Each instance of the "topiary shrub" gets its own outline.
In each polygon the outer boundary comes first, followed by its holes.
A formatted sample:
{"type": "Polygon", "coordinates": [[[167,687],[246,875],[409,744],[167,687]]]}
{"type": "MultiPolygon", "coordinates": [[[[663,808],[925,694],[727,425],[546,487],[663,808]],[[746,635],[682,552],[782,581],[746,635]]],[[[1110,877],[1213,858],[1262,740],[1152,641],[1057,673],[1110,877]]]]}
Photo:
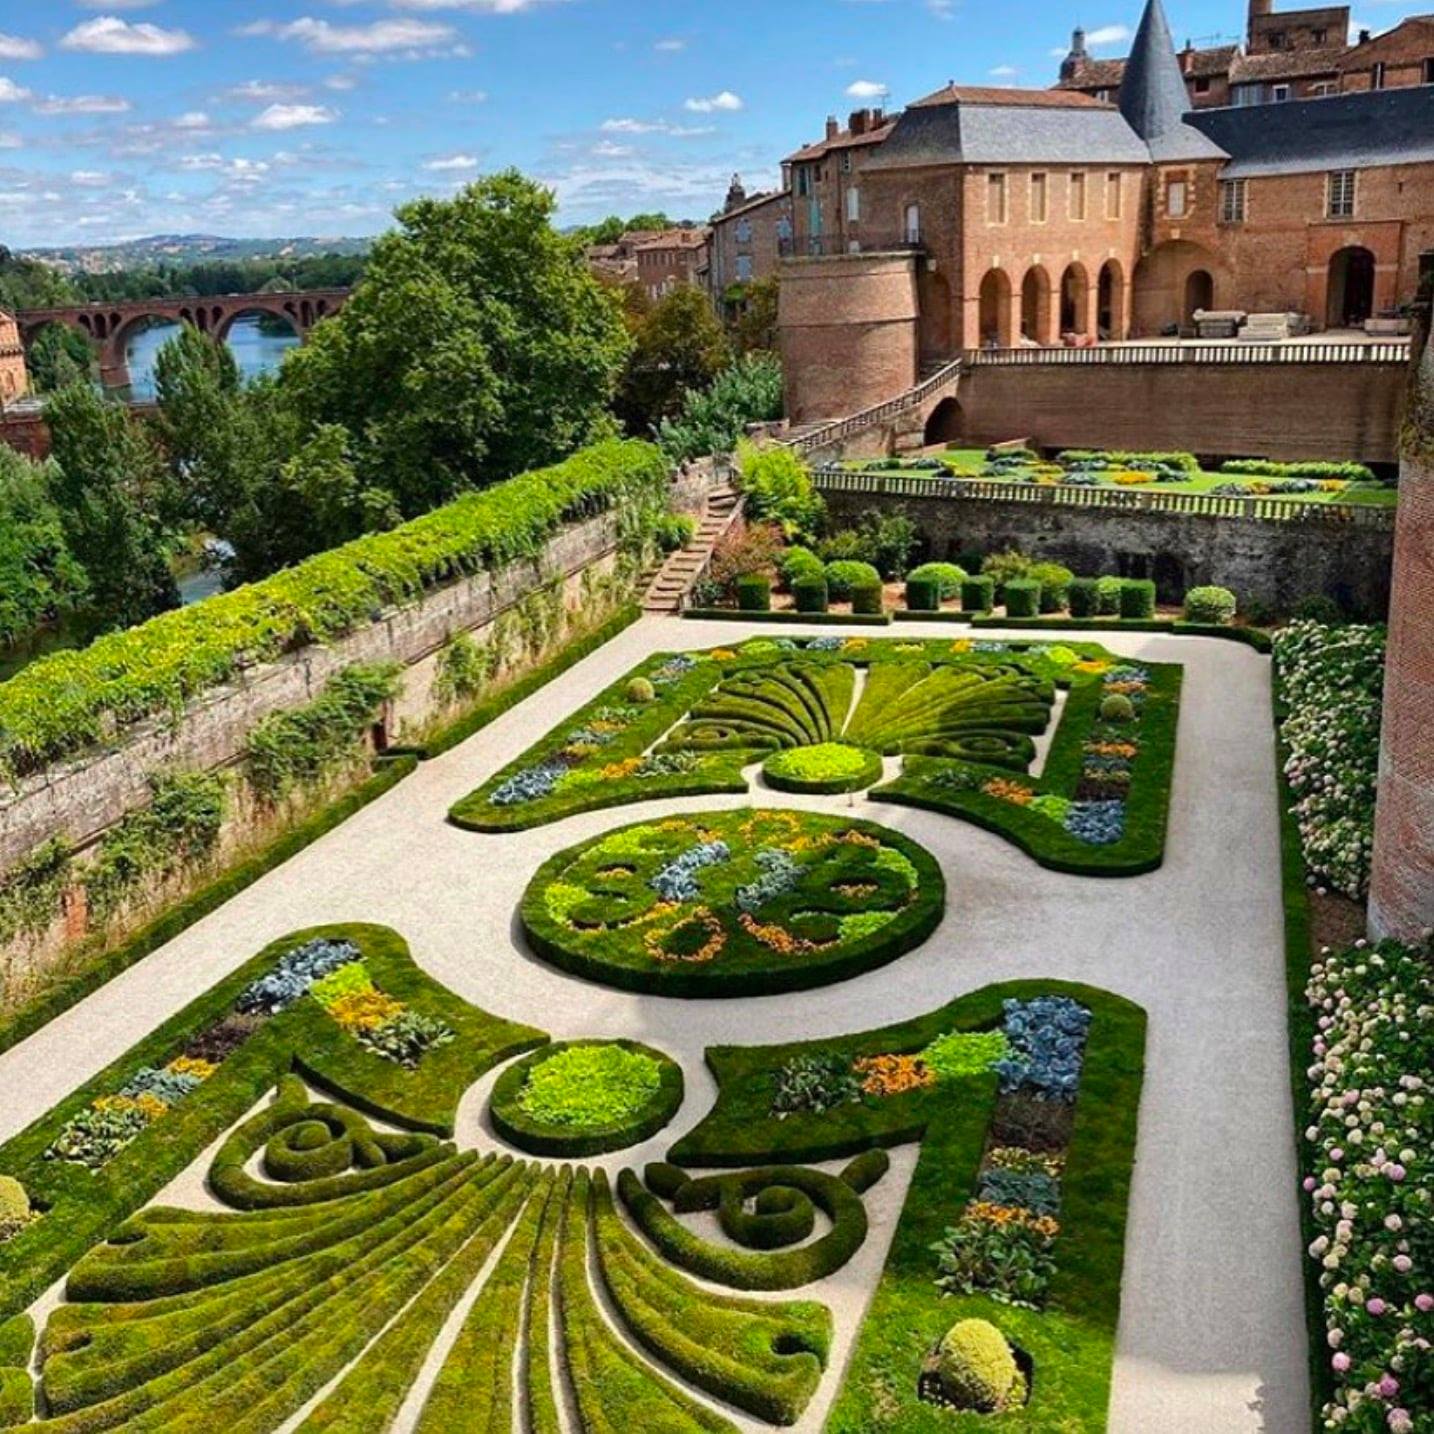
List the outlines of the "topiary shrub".
{"type": "Polygon", "coordinates": [[[1068,604],[1070,613],[1073,618],[1090,618],[1097,616],[1099,609],[1098,579],[1082,577],[1073,579],[1068,590],[1068,604]]]}
{"type": "Polygon", "coordinates": [[[745,574],[737,577],[736,584],[737,607],[743,611],[769,611],[771,606],[770,594],[771,588],[770,580],[762,574],[745,574]]]}
{"type": "Polygon", "coordinates": [[[1290,616],[1296,621],[1310,621],[1329,626],[1339,625],[1348,621],[1347,615],[1337,601],[1323,594],[1314,594],[1301,599],[1295,606],[1290,616]]]}
{"type": "Polygon", "coordinates": [[[1233,621],[1237,608],[1236,596],[1229,589],[1218,586],[1200,586],[1187,591],[1184,602],[1184,617],[1187,622],[1224,625],[1233,621]]]}
{"type": "Polygon", "coordinates": [[[628,702],[636,704],[644,704],[651,703],[655,697],[655,690],[651,680],[640,676],[632,679],[627,685],[626,694],[628,702]]]}
{"type": "Polygon", "coordinates": [[[874,584],[879,587],[881,580],[877,569],[870,563],[848,559],[843,559],[827,563],[824,575],[831,598],[839,601],[849,599],[854,587],[874,584]]]}
{"type": "Polygon", "coordinates": [[[907,573],[907,580],[934,581],[938,585],[939,595],[942,601],[957,597],[960,593],[967,575],[963,568],[953,563],[941,562],[931,562],[920,565],[907,573]]]}
{"type": "Polygon", "coordinates": [[[1104,576],[1096,579],[1097,605],[1097,616],[1113,616],[1119,614],[1121,594],[1125,580],[1116,576],[1104,576]]]}
{"type": "Polygon", "coordinates": [[[981,574],[991,577],[999,592],[1010,580],[1027,578],[1035,562],[1030,557],[1013,548],[999,553],[989,554],[981,561],[981,574]]]}
{"type": "Polygon", "coordinates": [[[803,613],[825,613],[828,609],[828,585],[824,576],[803,576],[793,583],[792,587],[796,610],[803,613]]]}
{"type": "Polygon", "coordinates": [[[876,615],[882,613],[884,604],[884,590],[880,581],[872,582],[862,582],[852,585],[851,600],[853,613],[867,615],[876,615]]]}
{"type": "Polygon", "coordinates": [[[964,1319],[954,1325],[941,1340],[938,1353],[938,1372],[944,1395],[955,1408],[990,1413],[999,1412],[1025,1402],[1026,1384],[1009,1343],[997,1327],[982,1319],[964,1319]]]}
{"type": "Polygon", "coordinates": [[[794,545],[786,550],[780,562],[779,569],[782,580],[790,590],[799,578],[824,577],[824,563],[811,549],[800,545],[794,545]]]}
{"type": "Polygon", "coordinates": [[[964,611],[973,612],[989,612],[994,608],[995,581],[989,574],[965,578],[961,584],[961,606],[964,611]]]}
{"type": "Polygon", "coordinates": [[[929,578],[918,578],[910,574],[906,580],[905,597],[907,610],[918,611],[934,611],[939,609],[941,597],[939,584],[936,580],[929,578]]]}
{"type": "Polygon", "coordinates": [[[1037,616],[1040,608],[1041,586],[1036,580],[1028,578],[1013,578],[1005,583],[1004,588],[1005,607],[1007,616],[1015,618],[1025,618],[1037,616]]]}
{"type": "Polygon", "coordinates": [[[1099,709],[1102,721],[1123,723],[1133,720],[1135,713],[1134,705],[1129,697],[1123,694],[1115,693],[1104,698],[1099,709]]]}
{"type": "Polygon", "coordinates": [[[1148,620],[1154,617],[1156,602],[1156,587],[1153,581],[1146,579],[1128,579],[1123,584],[1120,595],[1120,617],[1126,620],[1148,620]]]}
{"type": "Polygon", "coordinates": [[[1045,613],[1056,613],[1064,611],[1068,605],[1068,589],[1075,576],[1070,569],[1061,564],[1052,562],[1040,562],[1032,565],[1027,576],[1040,584],[1040,612],[1045,613]]]}

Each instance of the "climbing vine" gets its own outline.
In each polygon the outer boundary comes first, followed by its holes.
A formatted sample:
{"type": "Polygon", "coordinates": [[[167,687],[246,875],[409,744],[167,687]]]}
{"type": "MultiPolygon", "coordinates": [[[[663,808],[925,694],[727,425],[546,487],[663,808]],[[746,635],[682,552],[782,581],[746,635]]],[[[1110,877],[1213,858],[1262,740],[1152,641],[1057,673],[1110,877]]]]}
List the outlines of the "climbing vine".
{"type": "Polygon", "coordinates": [[[55,838],[44,843],[26,856],[6,877],[0,888],[0,947],[20,935],[34,935],[48,926],[53,919],[71,877],[72,848],[63,838],[55,838]]]}

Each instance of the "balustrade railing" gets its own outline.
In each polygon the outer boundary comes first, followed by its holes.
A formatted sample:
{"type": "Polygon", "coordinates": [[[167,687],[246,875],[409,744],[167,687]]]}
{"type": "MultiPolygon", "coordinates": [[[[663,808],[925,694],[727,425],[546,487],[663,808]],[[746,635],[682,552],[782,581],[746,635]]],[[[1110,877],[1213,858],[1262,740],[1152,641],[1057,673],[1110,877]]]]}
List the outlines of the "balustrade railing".
{"type": "Polygon", "coordinates": [[[1410,357],[1408,340],[1394,339],[1374,342],[1188,343],[1175,342],[1110,344],[1087,348],[1043,347],[968,350],[963,357],[968,366],[1136,365],[1195,364],[1301,364],[1322,363],[1407,364],[1410,357]]]}

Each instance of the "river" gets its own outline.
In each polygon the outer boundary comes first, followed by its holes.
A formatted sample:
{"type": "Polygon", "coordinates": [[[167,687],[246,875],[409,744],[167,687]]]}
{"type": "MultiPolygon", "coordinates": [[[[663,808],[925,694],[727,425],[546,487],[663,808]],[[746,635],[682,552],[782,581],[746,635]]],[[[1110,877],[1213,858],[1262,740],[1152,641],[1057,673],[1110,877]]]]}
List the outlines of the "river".
{"type": "MultiPolygon", "coordinates": [[[[250,314],[236,320],[230,331],[228,341],[243,376],[251,378],[277,367],[284,353],[300,341],[290,332],[263,332],[258,315],[250,314]]],[[[151,400],[154,396],[154,363],[160,349],[178,330],[177,324],[159,324],[146,329],[130,341],[127,351],[132,397],[151,400]]]]}

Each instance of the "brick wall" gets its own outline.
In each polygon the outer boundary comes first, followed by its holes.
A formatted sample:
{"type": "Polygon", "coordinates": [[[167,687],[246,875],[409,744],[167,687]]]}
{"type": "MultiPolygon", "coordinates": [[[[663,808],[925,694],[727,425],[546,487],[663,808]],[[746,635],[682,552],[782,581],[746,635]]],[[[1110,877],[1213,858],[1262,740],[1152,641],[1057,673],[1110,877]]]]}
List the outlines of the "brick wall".
{"type": "MultiPolygon", "coordinates": [[[[870,508],[905,514],[917,525],[930,558],[957,561],[965,554],[984,554],[1010,548],[1062,562],[1079,575],[1117,575],[1155,578],[1162,601],[1177,602],[1188,587],[1210,583],[1230,586],[1243,600],[1258,600],[1278,612],[1286,612],[1303,597],[1323,592],[1372,617],[1382,615],[1389,600],[1389,574],[1393,541],[1391,530],[1138,511],[1119,511],[972,498],[903,498],[843,492],[825,493],[831,518],[837,526],[851,526],[870,508]]],[[[1434,565],[1430,568],[1430,600],[1434,602],[1434,565]]]]}
{"type": "Polygon", "coordinates": [[[963,377],[959,392],[965,440],[982,445],[1017,435],[1028,436],[1041,446],[1189,450],[1199,454],[1393,463],[1397,457],[1398,421],[1405,375],[1402,364],[1180,364],[1136,365],[977,366],[963,377]]]}

